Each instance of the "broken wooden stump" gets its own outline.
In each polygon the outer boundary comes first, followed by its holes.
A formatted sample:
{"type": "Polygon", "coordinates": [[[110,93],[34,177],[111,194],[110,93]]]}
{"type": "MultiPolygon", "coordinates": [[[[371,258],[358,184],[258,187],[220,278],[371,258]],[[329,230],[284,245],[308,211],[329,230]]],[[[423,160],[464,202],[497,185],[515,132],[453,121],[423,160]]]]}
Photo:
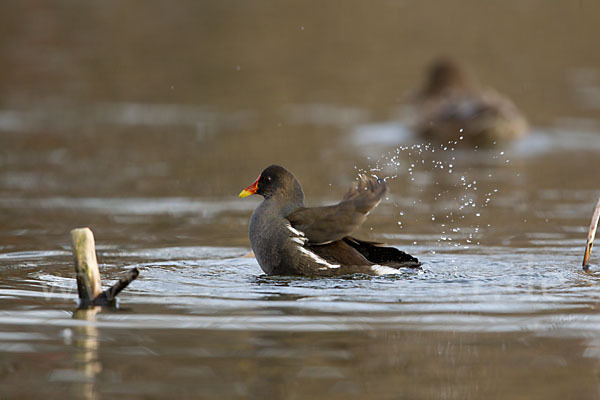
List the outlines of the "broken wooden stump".
{"type": "Polygon", "coordinates": [[[584,270],[587,271],[589,268],[589,260],[591,256],[592,249],[600,216],[600,198],[596,206],[594,214],[593,214],[588,234],[587,240],[584,257],[582,265],[584,270]]]}
{"type": "Polygon", "coordinates": [[[139,270],[136,268],[131,269],[110,288],[103,291],[96,257],[94,237],[92,231],[88,228],[78,228],[71,231],[73,246],[77,284],[80,302],[79,307],[83,308],[95,306],[106,306],[114,304],[116,295],[120,292],[139,276],[139,270]]]}
{"type": "Polygon", "coordinates": [[[71,230],[73,248],[73,252],[75,259],[75,267],[78,291],[81,302],[92,304],[95,298],[102,292],[101,283],[95,250],[95,245],[92,231],[88,228],[80,228],[71,230]]]}

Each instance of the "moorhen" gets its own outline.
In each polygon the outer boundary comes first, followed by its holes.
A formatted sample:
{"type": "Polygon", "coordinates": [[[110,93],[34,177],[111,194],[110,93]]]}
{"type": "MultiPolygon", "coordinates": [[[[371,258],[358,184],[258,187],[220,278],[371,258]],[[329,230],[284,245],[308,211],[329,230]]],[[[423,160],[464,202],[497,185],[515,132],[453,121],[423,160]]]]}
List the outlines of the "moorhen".
{"type": "Polygon", "coordinates": [[[382,275],[399,273],[399,267],[419,268],[421,264],[418,259],[393,247],[354,238],[349,235],[363,223],[371,210],[377,206],[387,191],[387,184],[382,180],[360,175],[358,184],[347,192],[342,201],[336,205],[310,208],[304,207],[304,195],[301,185],[293,174],[281,166],[271,165],[262,172],[256,181],[239,194],[241,198],[256,194],[262,195],[265,199],[254,211],[251,217],[249,227],[249,236],[252,248],[259,264],[265,273],[271,275],[338,276],[360,273],[374,275],[382,275]]]}
{"type": "Polygon", "coordinates": [[[429,141],[446,144],[450,141],[457,141],[462,135],[464,143],[472,145],[488,146],[498,142],[503,142],[518,138],[524,135],[528,128],[527,121],[511,100],[492,89],[481,86],[475,78],[463,67],[455,61],[448,59],[439,59],[431,64],[425,83],[414,100],[416,115],[413,127],[417,134],[429,141]]]}

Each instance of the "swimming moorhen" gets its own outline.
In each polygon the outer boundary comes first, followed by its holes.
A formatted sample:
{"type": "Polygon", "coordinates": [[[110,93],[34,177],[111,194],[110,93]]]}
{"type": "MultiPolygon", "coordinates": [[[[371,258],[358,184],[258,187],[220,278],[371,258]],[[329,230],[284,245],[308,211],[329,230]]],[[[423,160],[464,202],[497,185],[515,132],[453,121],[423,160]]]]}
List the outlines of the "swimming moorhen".
{"type": "Polygon", "coordinates": [[[462,137],[464,142],[471,145],[490,146],[497,142],[506,142],[523,136],[528,128],[527,121],[512,101],[491,88],[482,86],[472,74],[460,64],[450,59],[439,59],[432,63],[423,86],[415,99],[415,120],[413,124],[414,130],[426,140],[446,144],[450,141],[455,141],[462,137]]]}
{"type": "Polygon", "coordinates": [[[358,239],[348,236],[363,223],[371,210],[378,205],[387,190],[387,184],[383,181],[361,175],[357,185],[348,191],[341,202],[335,205],[310,208],[304,207],[304,195],[301,185],[293,174],[281,166],[271,165],[265,169],[254,183],[239,194],[241,198],[256,194],[262,195],[265,199],[255,210],[250,218],[249,233],[251,245],[258,262],[265,273],[273,275],[337,276],[359,273],[374,275],[398,273],[398,267],[420,268],[419,260],[395,248],[358,239]]]}

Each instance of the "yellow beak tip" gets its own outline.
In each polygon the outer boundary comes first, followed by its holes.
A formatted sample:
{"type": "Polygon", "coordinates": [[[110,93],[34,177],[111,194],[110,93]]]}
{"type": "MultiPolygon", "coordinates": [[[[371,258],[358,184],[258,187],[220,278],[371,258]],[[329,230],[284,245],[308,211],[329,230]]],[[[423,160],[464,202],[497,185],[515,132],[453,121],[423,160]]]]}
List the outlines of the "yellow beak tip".
{"type": "Polygon", "coordinates": [[[250,196],[254,194],[253,192],[246,190],[244,190],[240,192],[238,196],[240,197],[238,198],[244,198],[250,196]]]}

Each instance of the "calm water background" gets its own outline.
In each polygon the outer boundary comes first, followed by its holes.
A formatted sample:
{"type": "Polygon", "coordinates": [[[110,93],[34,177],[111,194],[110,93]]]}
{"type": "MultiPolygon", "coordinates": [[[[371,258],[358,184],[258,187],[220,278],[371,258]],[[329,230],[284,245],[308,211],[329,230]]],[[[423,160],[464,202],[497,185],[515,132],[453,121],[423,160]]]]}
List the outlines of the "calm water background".
{"type": "Polygon", "coordinates": [[[600,3],[593,1],[426,2],[420,1],[173,1],[0,2],[0,398],[274,398],[591,399],[600,397],[599,255],[592,256],[592,273],[579,271],[590,217],[600,193],[600,54],[598,50],[600,3]],[[272,162],[287,166],[302,181],[310,206],[337,202],[361,169],[390,178],[390,192],[359,233],[360,237],[384,241],[413,253],[424,262],[423,272],[408,271],[399,277],[319,279],[266,277],[248,253],[247,222],[259,199],[237,199],[236,194],[272,162]],[[429,60],[445,54],[466,62],[481,80],[513,98],[534,126],[530,135],[519,142],[483,150],[456,145],[424,147],[407,129],[405,104],[419,83],[429,60]],[[94,230],[105,285],[135,265],[142,275],[122,294],[120,310],[72,318],[77,301],[68,230],[85,225],[94,230]]]}

